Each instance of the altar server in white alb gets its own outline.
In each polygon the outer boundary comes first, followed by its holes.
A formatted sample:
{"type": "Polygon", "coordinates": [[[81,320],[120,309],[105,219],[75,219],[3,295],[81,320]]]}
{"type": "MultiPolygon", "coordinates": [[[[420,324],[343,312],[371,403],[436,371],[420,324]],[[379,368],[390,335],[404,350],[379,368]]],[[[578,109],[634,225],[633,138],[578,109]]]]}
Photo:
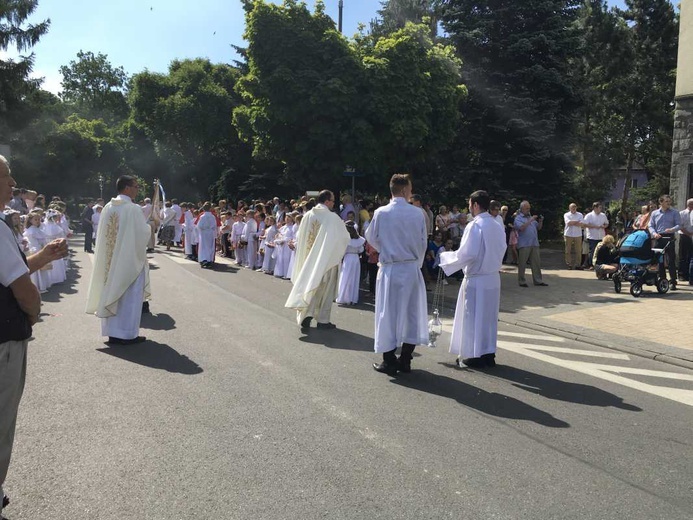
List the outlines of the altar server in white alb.
{"type": "Polygon", "coordinates": [[[126,345],[143,342],[146,338],[138,335],[143,304],[150,296],[149,269],[146,252],[151,230],[139,206],[132,202],[139,190],[138,182],[135,177],[124,175],[117,179],[116,188],[119,194],[106,205],[101,214],[94,260],[94,266],[88,292],[86,312],[101,317],[102,335],[108,336],[110,344],[126,345]]]}
{"type": "Polygon", "coordinates": [[[245,267],[254,270],[256,266],[257,256],[257,247],[258,227],[257,222],[255,219],[255,210],[248,210],[246,213],[246,219],[241,238],[241,243],[245,242],[245,267]]]}
{"type": "Polygon", "coordinates": [[[412,185],[409,176],[404,174],[394,174],[390,182],[392,198],[389,204],[376,210],[366,232],[366,240],[379,254],[380,267],[376,283],[375,322],[375,353],[383,353],[383,362],[373,364],[374,370],[393,376],[399,371],[410,372],[412,356],[416,345],[428,343],[427,318],[427,305],[425,284],[420,268],[423,263],[427,245],[426,222],[423,211],[407,202],[412,195],[412,185]],[[396,349],[401,345],[401,356],[396,358],[396,349]]]}
{"type": "Polygon", "coordinates": [[[297,310],[297,321],[303,332],[307,332],[312,318],[316,318],[318,329],[332,329],[336,326],[330,322],[331,308],[336,295],[339,267],[349,242],[349,235],[339,215],[331,211],[334,206],[334,194],[328,190],[322,190],[318,196],[318,204],[305,215],[300,226],[299,238],[296,244],[296,252],[295,263],[291,277],[294,286],[284,306],[297,310]]]}
{"type": "Polygon", "coordinates": [[[346,228],[350,235],[350,240],[345,253],[342,263],[342,267],[339,278],[339,287],[336,302],[341,305],[356,305],[359,301],[359,293],[361,277],[361,268],[360,255],[364,249],[365,239],[359,235],[354,222],[350,220],[346,222],[346,228]]]}
{"type": "Polygon", "coordinates": [[[199,217],[196,226],[199,239],[198,248],[198,260],[202,268],[213,268],[215,258],[216,240],[218,233],[218,222],[216,217],[211,211],[212,206],[210,202],[205,202],[203,206],[203,212],[199,217]]]}
{"type": "Polygon", "coordinates": [[[500,271],[506,248],[504,228],[488,212],[490,197],[486,192],[478,190],[471,194],[469,202],[469,213],[475,219],[466,226],[458,251],[442,252],[440,258],[440,266],[448,276],[462,269],[465,276],[458,296],[450,347],[450,352],[457,355],[457,364],[480,368],[495,366],[495,356],[497,340],[497,327],[500,298],[500,271]]]}

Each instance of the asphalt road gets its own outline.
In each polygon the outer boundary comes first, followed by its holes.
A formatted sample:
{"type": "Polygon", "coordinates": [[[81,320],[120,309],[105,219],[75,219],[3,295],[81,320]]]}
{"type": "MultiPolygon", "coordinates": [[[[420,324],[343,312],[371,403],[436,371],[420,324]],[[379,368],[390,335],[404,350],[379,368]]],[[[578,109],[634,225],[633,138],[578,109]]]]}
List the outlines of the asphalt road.
{"type": "Polygon", "coordinates": [[[300,334],[292,312],[283,307],[290,283],[223,264],[211,272],[164,252],[151,255],[154,298],[141,330],[150,340],[138,346],[108,348],[100,337],[99,320],[83,313],[91,262],[86,254],[75,254],[70,282],[46,295],[43,318],[31,343],[27,384],[20,412],[14,455],[6,487],[13,504],[4,512],[10,520],[211,519],[693,519],[693,371],[503,325],[497,368],[486,372],[454,367],[444,334],[437,349],[418,348],[412,373],[392,378],[372,371],[372,302],[332,312],[338,330],[300,334]]]}

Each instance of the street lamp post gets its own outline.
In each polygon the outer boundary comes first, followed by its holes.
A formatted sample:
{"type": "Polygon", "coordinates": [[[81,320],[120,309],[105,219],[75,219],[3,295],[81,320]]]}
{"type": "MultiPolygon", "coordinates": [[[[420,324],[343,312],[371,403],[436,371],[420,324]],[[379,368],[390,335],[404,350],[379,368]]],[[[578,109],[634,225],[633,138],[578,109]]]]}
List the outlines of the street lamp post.
{"type": "Polygon", "coordinates": [[[339,12],[338,19],[338,29],[340,33],[342,33],[343,27],[343,0],[339,0],[338,5],[339,12]]]}
{"type": "Polygon", "coordinates": [[[100,198],[103,199],[103,188],[104,178],[102,174],[99,174],[98,177],[99,186],[100,190],[100,198]]]}

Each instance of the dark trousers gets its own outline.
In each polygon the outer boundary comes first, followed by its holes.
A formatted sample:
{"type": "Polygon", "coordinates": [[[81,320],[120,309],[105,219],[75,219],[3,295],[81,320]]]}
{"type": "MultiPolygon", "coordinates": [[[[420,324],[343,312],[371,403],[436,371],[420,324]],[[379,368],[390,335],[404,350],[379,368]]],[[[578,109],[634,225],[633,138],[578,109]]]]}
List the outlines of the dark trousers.
{"type": "Polygon", "coordinates": [[[687,235],[679,235],[679,277],[682,279],[692,280],[690,273],[691,262],[693,261],[693,238],[687,235]]]}
{"type": "Polygon", "coordinates": [[[596,246],[602,241],[598,239],[588,239],[589,247],[589,253],[587,261],[587,266],[589,267],[593,266],[593,259],[594,253],[596,246]]]}
{"type": "Polygon", "coordinates": [[[229,233],[226,233],[221,235],[220,243],[222,256],[226,257],[230,257],[230,250],[228,240],[229,233]]]}
{"type": "Polygon", "coordinates": [[[379,267],[377,263],[368,263],[367,266],[369,285],[369,292],[375,295],[376,289],[376,281],[379,267]]]}
{"type": "Polygon", "coordinates": [[[92,241],[93,227],[91,223],[90,224],[84,223],[83,228],[85,234],[84,245],[84,251],[88,252],[92,252],[92,241]]]}
{"type": "MultiPolygon", "coordinates": [[[[667,249],[665,253],[667,264],[668,262],[668,271],[670,280],[675,282],[677,279],[677,269],[676,260],[675,245],[673,242],[667,249]]],[[[665,235],[656,241],[656,248],[664,248],[666,244],[675,240],[675,236],[672,234],[665,235]]],[[[667,269],[663,263],[661,263],[659,268],[661,277],[666,277],[666,271],[667,269]]]]}

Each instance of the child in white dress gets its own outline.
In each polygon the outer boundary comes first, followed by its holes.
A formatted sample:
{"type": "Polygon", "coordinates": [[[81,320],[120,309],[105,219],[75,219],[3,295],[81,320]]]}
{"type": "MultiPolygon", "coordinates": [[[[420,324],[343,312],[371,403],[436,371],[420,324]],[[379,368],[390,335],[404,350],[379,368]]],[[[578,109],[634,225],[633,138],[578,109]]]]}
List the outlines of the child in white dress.
{"type": "Polygon", "coordinates": [[[359,256],[364,250],[365,239],[358,234],[353,221],[347,221],[346,226],[351,238],[342,261],[341,271],[339,277],[338,294],[336,302],[341,305],[353,305],[358,304],[361,275],[361,265],[359,256]]]}
{"type": "MultiPolygon", "coordinates": [[[[45,235],[40,229],[41,223],[41,216],[37,213],[30,213],[27,217],[27,222],[25,230],[23,234],[27,241],[28,247],[27,255],[32,255],[40,251],[47,243],[45,235]]],[[[36,271],[30,275],[32,281],[40,292],[45,292],[49,289],[51,282],[50,270],[52,269],[52,264],[50,263],[43,268],[36,271]]]]}

